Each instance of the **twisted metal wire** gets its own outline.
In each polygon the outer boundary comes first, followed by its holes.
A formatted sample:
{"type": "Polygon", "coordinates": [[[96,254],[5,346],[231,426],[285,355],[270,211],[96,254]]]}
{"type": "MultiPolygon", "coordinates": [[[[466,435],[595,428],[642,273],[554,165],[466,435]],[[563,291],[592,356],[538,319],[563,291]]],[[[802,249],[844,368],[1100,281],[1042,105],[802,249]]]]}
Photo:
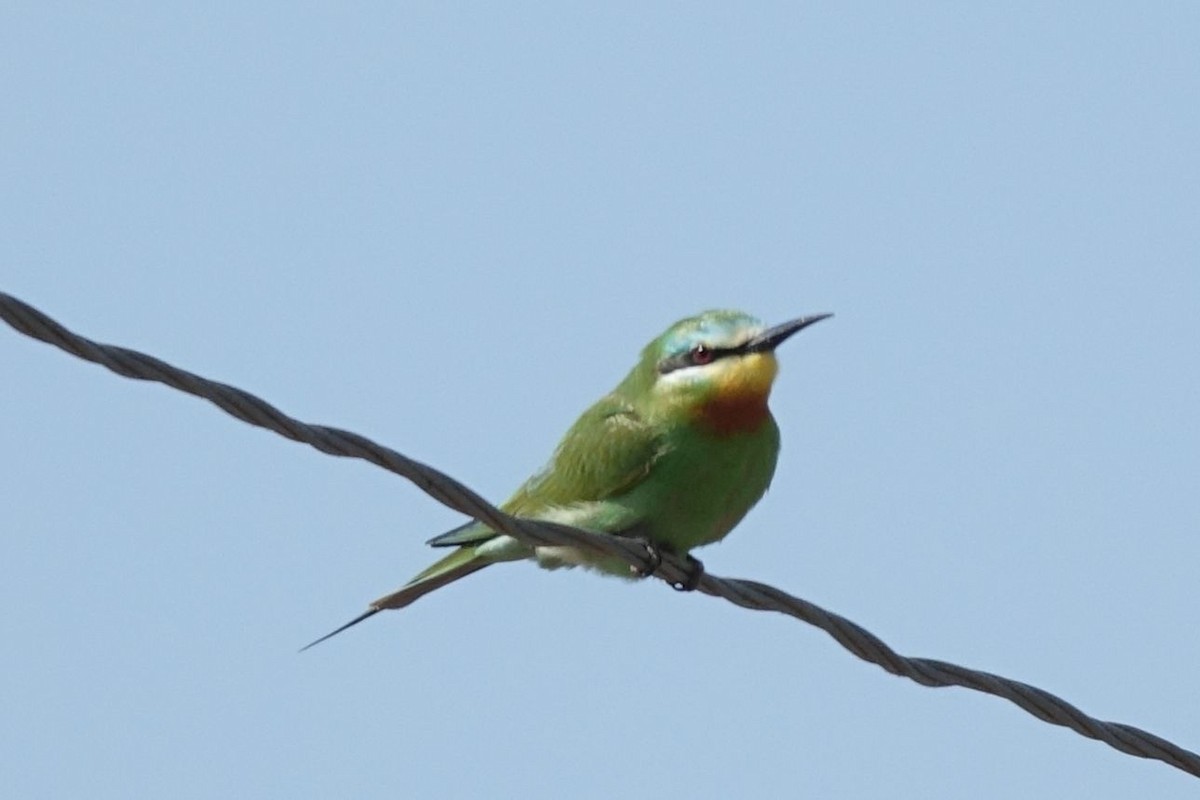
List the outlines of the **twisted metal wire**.
{"type": "MultiPolygon", "coordinates": [[[[362,459],[404,477],[435,500],[529,545],[564,545],[585,548],[622,559],[637,569],[654,568],[644,547],[638,542],[589,532],[558,524],[517,518],[504,513],[452,477],[357,434],[336,428],[299,422],[253,394],[198,376],[136,351],[95,342],[73,333],[36,309],[0,291],[0,317],[16,330],[130,378],[159,382],[211,402],[234,417],[332,455],[362,459]]],[[[1137,727],[1095,719],[1062,699],[1042,689],[1004,677],[937,660],[901,656],[873,634],[849,620],[771,586],[750,580],[724,578],[705,572],[696,589],[748,609],[783,613],[818,627],[859,658],[928,687],[959,686],[1004,698],[1041,720],[1070,729],[1130,755],[1158,760],[1200,778],[1200,755],[1137,727]]],[[[686,581],[691,572],[686,561],[665,553],[654,575],[674,585],[686,581]]]]}

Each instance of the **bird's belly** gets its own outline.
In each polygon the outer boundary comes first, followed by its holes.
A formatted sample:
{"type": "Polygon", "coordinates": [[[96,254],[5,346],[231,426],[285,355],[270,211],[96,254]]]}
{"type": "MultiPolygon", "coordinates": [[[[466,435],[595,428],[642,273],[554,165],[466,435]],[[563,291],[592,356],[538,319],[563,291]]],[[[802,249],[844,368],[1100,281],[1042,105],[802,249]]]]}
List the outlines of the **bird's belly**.
{"type": "Polygon", "coordinates": [[[778,432],[771,420],[757,432],[717,439],[697,436],[678,443],[655,464],[653,476],[630,493],[628,502],[639,505],[647,536],[657,543],[681,553],[720,540],[735,527],[766,491],[774,471],[778,445],[778,432]]]}

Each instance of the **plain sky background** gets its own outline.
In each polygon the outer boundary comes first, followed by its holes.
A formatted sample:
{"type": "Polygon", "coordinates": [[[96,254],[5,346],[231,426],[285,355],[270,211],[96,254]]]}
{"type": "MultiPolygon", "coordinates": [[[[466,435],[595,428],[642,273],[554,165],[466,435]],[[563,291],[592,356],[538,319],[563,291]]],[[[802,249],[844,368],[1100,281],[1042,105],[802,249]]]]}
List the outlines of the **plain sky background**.
{"type": "MultiPolygon", "coordinates": [[[[675,319],[716,305],[747,309],[770,323],[821,310],[838,314],[786,344],[773,404],[785,442],[772,490],[727,541],[699,552],[713,573],[764,580],[860,622],[905,654],[945,659],[1037,684],[1098,717],[1138,725],[1195,751],[1200,738],[1200,9],[1184,2],[1140,4],[602,4],[7,4],[0,15],[0,286],[80,332],[251,390],[304,420],[347,427],[447,471],[498,502],[541,463],[576,415],[624,376],[642,345],[675,319]]],[[[887,675],[802,623],[666,588],[518,564],[499,566],[298,656],[296,648],[349,618],[433,559],[423,540],[463,520],[388,472],[300,447],[164,387],[128,381],[0,326],[0,608],[0,784],[9,798],[649,797],[1195,798],[1198,779],[1042,723],[1002,700],[960,689],[933,690],[887,675]]]]}

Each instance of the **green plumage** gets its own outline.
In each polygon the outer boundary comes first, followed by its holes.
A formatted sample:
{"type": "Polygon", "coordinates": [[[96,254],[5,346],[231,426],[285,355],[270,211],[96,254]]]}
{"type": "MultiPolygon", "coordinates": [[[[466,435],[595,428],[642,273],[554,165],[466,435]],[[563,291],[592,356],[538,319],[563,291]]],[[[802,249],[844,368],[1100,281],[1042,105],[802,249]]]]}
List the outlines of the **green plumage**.
{"type": "MultiPolygon", "coordinates": [[[[562,439],[546,466],[522,485],[500,508],[516,516],[560,522],[597,532],[640,537],[660,549],[681,555],[723,538],[764,494],[773,476],[779,448],[779,431],[765,404],[776,370],[773,348],[797,330],[823,317],[806,317],[766,331],[757,320],[739,312],[714,311],[680,321],[644,348],[639,362],[616,388],[583,413],[562,439]]],[[[532,558],[547,567],[582,565],[629,577],[629,567],[566,548],[528,548],[510,537],[497,534],[476,521],[430,540],[430,545],[457,549],[420,573],[398,591],[376,601],[358,621],[382,609],[403,607],[425,594],[495,562],[532,558]]]]}

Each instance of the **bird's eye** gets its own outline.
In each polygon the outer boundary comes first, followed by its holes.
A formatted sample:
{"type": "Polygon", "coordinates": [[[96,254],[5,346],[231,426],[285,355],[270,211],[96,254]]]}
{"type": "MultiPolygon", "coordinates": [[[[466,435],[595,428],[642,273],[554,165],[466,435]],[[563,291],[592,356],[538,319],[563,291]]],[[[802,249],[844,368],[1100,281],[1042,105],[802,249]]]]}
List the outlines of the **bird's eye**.
{"type": "Polygon", "coordinates": [[[691,363],[695,365],[704,365],[709,363],[713,360],[714,354],[712,350],[703,344],[698,344],[692,348],[689,355],[691,363]]]}

